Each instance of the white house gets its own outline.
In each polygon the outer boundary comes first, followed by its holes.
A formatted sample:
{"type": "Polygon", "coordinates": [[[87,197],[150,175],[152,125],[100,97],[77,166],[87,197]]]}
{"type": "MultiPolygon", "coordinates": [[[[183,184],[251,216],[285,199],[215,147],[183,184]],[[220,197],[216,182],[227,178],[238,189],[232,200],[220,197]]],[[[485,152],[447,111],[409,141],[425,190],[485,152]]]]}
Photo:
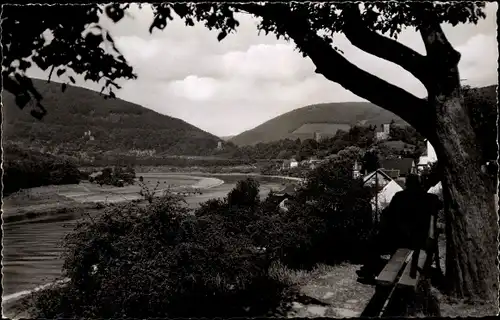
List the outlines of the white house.
{"type": "Polygon", "coordinates": [[[282,169],[289,169],[294,168],[299,166],[299,162],[295,159],[293,158],[289,160],[284,160],[282,165],[282,169]]]}
{"type": "Polygon", "coordinates": [[[436,194],[437,195],[441,195],[442,193],[442,186],[441,182],[440,182],[435,185],[436,186],[431,187],[428,191],[428,193],[436,194]]]}
{"type": "MultiPolygon", "coordinates": [[[[437,156],[435,150],[431,144],[428,140],[426,140],[427,148],[419,159],[418,167],[420,171],[421,170],[426,167],[433,163],[437,162],[437,156]]],[[[439,183],[432,187],[428,190],[429,193],[436,194],[438,195],[442,193],[442,185],[440,181],[439,183]]]]}
{"type": "Polygon", "coordinates": [[[433,147],[428,140],[426,140],[427,148],[419,159],[418,167],[424,167],[433,163],[437,161],[437,156],[433,147]]]}
{"type": "Polygon", "coordinates": [[[376,187],[378,183],[378,193],[372,198],[371,203],[373,212],[373,216],[374,220],[378,220],[380,213],[384,208],[388,206],[394,195],[398,192],[403,190],[403,188],[387,174],[382,171],[381,169],[377,169],[376,171],[369,173],[363,177],[364,184],[368,186],[376,187]]]}

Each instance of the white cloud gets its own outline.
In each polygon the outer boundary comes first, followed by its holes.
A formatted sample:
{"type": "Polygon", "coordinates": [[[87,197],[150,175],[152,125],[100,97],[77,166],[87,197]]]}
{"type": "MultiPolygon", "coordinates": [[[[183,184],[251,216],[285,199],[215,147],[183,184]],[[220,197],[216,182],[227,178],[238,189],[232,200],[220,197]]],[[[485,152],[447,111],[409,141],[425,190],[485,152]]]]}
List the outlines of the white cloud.
{"type": "Polygon", "coordinates": [[[277,43],[273,45],[265,44],[252,45],[245,51],[232,51],[227,53],[222,56],[222,66],[226,75],[230,77],[239,78],[247,78],[259,80],[283,80],[300,78],[310,74],[314,70],[312,62],[301,57],[298,51],[294,50],[294,45],[277,43]]]}
{"type": "MultiPolygon", "coordinates": [[[[187,27],[178,19],[171,22],[164,31],[155,30],[151,35],[148,31],[153,15],[147,5],[140,11],[134,4],[131,16],[115,25],[106,18],[101,23],[110,30],[119,48],[138,74],[138,80],[123,82],[123,89],[116,93],[119,97],[165,114],[180,118],[203,129],[218,135],[232,135],[251,128],[278,115],[309,104],[336,101],[356,101],[363,100],[340,86],[315,73],[314,65],[309,58],[304,58],[295,50],[293,44],[277,39],[272,35],[258,35],[255,19],[247,15],[238,15],[240,26],[236,34],[231,34],[221,42],[217,42],[217,32],[208,30],[202,25],[187,27]]],[[[487,85],[497,82],[497,62],[498,52],[496,40],[496,4],[488,4],[487,10],[488,18],[475,25],[443,26],[450,41],[462,54],[459,70],[466,82],[475,85],[487,85]]],[[[426,94],[424,87],[410,74],[398,66],[365,53],[350,44],[343,35],[335,37],[337,46],[343,50],[347,58],[361,68],[422,98],[426,94]]],[[[425,50],[419,34],[413,30],[405,30],[397,40],[423,54],[425,50]]],[[[85,87],[100,90],[99,85],[83,82],[82,77],[77,77],[78,83],[85,87]]],[[[47,76],[47,72],[34,69],[29,74],[39,77],[47,76]]]]}
{"type": "Polygon", "coordinates": [[[466,43],[455,48],[461,53],[461,60],[459,64],[459,71],[464,82],[473,86],[483,86],[498,82],[498,77],[497,73],[498,67],[498,46],[496,38],[492,35],[478,34],[469,39],[466,43]]]}
{"type": "Polygon", "coordinates": [[[201,102],[209,100],[214,97],[218,84],[215,79],[211,78],[203,78],[191,75],[180,81],[179,80],[171,82],[169,85],[169,89],[173,94],[186,99],[190,101],[199,101],[201,102]]]}

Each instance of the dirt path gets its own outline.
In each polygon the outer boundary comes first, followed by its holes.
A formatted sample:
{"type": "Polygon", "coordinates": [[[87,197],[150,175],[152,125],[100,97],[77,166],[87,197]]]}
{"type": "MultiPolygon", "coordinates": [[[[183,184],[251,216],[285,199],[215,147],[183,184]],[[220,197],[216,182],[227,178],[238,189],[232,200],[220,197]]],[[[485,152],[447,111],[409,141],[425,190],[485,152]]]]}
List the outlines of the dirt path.
{"type": "Polygon", "coordinates": [[[341,265],[323,268],[301,286],[300,291],[303,296],[312,299],[308,302],[293,302],[291,311],[287,317],[295,317],[359,317],[374,293],[375,289],[371,286],[361,284],[356,281],[357,277],[356,272],[360,267],[359,265],[343,264],[341,265]]]}

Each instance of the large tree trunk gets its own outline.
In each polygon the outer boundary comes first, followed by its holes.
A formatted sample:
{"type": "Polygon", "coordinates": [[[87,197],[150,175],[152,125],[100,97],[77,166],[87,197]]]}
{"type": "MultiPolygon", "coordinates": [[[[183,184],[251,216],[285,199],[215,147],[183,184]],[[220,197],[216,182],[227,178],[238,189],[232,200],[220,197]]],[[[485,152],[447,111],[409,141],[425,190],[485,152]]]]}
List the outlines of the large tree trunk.
{"type": "Polygon", "coordinates": [[[447,242],[446,261],[446,279],[451,293],[458,297],[463,297],[497,302],[498,288],[498,268],[496,262],[498,251],[498,220],[495,202],[496,185],[490,175],[481,171],[481,166],[484,161],[481,148],[478,144],[467,112],[464,106],[460,86],[458,71],[455,65],[445,76],[440,77],[439,85],[434,92],[429,94],[429,102],[435,109],[436,116],[435,121],[436,135],[430,139],[434,146],[442,169],[443,179],[442,183],[446,217],[446,238],[447,242]]]}

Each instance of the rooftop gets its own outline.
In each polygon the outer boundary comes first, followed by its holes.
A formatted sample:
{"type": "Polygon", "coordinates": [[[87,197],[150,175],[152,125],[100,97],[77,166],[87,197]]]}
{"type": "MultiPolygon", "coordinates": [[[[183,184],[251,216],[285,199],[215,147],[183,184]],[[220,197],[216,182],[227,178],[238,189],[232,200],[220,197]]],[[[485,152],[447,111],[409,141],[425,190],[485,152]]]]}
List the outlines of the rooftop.
{"type": "Polygon", "coordinates": [[[399,170],[400,174],[406,174],[410,173],[414,164],[414,160],[411,158],[400,158],[398,159],[386,159],[382,160],[380,164],[383,169],[392,170],[399,170]]]}

